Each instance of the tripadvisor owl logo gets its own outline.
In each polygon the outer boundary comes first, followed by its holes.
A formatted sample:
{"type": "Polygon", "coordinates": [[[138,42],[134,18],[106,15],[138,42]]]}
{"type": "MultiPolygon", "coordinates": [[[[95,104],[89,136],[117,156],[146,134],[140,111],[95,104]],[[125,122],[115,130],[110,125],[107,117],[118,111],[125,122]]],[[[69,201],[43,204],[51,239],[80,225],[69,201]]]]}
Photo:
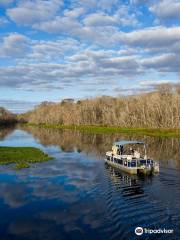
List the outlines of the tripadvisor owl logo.
{"type": "Polygon", "coordinates": [[[135,234],[140,236],[141,235],[143,234],[143,228],[141,227],[136,227],[135,232],[135,234]]]}

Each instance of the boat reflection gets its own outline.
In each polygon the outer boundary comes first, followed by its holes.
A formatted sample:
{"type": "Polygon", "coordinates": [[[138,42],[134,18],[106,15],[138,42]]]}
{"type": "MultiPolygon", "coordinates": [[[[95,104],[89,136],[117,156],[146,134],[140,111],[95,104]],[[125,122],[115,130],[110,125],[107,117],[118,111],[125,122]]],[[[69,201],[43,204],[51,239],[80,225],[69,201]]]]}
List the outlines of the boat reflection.
{"type": "Polygon", "coordinates": [[[131,175],[111,166],[106,163],[105,164],[105,168],[107,172],[107,176],[110,178],[117,190],[121,192],[122,196],[127,197],[140,195],[145,193],[144,192],[143,188],[144,184],[151,183],[153,179],[153,176],[146,176],[142,175],[142,176],[135,175],[131,175]]]}

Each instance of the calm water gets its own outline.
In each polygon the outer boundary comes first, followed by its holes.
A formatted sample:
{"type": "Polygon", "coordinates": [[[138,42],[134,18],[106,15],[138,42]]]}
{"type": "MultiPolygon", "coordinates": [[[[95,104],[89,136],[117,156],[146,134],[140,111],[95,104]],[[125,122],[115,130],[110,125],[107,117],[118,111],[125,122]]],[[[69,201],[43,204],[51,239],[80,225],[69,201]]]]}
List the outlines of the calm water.
{"type": "Polygon", "coordinates": [[[180,239],[180,159],[179,154],[180,144],[180,140],[176,139],[162,139],[139,136],[107,135],[90,135],[83,133],[67,130],[63,131],[31,128],[19,129],[5,129],[0,131],[0,145],[15,146],[35,146],[40,148],[54,157],[53,161],[34,165],[30,168],[19,171],[12,170],[12,166],[0,167],[0,240],[40,240],[54,240],[73,239],[99,240],[120,239],[124,240],[145,239],[180,239]],[[150,177],[133,177],[111,168],[104,164],[103,158],[106,151],[110,149],[113,141],[122,139],[130,139],[143,140],[149,144],[149,155],[160,162],[160,174],[150,177]],[[140,236],[136,236],[134,231],[137,226],[153,229],[165,228],[174,230],[174,234],[148,234],[140,236]]]}

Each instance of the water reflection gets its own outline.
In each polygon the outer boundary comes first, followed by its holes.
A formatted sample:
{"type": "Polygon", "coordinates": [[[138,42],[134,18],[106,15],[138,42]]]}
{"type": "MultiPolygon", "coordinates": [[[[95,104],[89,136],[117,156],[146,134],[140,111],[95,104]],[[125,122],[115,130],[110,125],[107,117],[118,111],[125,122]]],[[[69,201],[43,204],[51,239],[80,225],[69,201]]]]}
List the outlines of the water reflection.
{"type": "MultiPolygon", "coordinates": [[[[1,239],[25,240],[58,239],[84,239],[88,240],[95,239],[110,239],[114,240],[119,239],[136,239],[134,232],[135,227],[140,226],[152,228],[166,227],[175,229],[175,236],[165,236],[168,239],[177,239],[176,236],[179,236],[180,222],[180,201],[179,203],[180,185],[178,151],[179,139],[161,139],[146,137],[143,138],[149,145],[149,149],[152,156],[160,161],[162,166],[160,174],[150,177],[143,177],[129,175],[104,164],[103,160],[105,151],[111,148],[112,142],[118,139],[143,140],[142,137],[120,135],[97,135],[67,130],[41,129],[29,127],[22,127],[6,138],[1,144],[17,144],[17,138],[21,144],[41,147],[46,152],[53,156],[55,160],[39,164],[34,165],[30,168],[19,171],[15,171],[10,167],[1,167],[0,182],[0,233],[1,239]]],[[[146,239],[156,239],[154,235],[150,238],[146,235],[146,239]]],[[[164,239],[163,235],[159,235],[158,239],[164,239]]]]}
{"type": "Polygon", "coordinates": [[[180,157],[179,153],[180,145],[180,139],[176,138],[163,138],[143,136],[134,135],[112,134],[85,134],[79,131],[66,130],[48,129],[29,127],[23,127],[23,129],[32,134],[37,139],[45,146],[54,145],[59,146],[63,151],[68,152],[76,151],[80,152],[82,151],[89,154],[93,154],[100,157],[103,157],[106,151],[110,150],[113,142],[121,139],[132,140],[136,140],[143,141],[148,144],[148,155],[152,158],[160,161],[164,166],[169,165],[172,167],[176,167],[180,168],[180,157]]]}
{"type": "Polygon", "coordinates": [[[0,127],[0,140],[2,140],[13,132],[15,128],[15,126],[10,126],[12,127],[8,126],[10,127],[0,127]]]}
{"type": "MultiPolygon", "coordinates": [[[[116,187],[117,191],[118,189],[122,195],[122,196],[126,197],[139,195],[144,193],[143,189],[143,185],[141,185],[139,180],[140,176],[134,175],[130,175],[123,172],[118,169],[112,167],[107,164],[105,164],[105,165],[107,172],[108,175],[113,182],[116,187]]],[[[146,181],[151,178],[147,176],[143,178],[146,181]]]]}

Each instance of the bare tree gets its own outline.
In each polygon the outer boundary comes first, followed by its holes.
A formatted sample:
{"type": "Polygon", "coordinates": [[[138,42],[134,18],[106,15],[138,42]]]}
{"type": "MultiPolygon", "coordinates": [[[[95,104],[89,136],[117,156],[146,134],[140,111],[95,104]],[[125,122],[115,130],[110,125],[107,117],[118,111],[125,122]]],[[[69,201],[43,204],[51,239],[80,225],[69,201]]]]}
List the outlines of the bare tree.
{"type": "Polygon", "coordinates": [[[166,84],[157,87],[155,92],[145,93],[134,96],[120,96],[116,98],[105,96],[82,100],[77,102],[73,101],[63,101],[59,103],[42,104],[38,106],[32,111],[25,113],[18,117],[27,121],[37,123],[72,125],[96,125],[107,126],[130,127],[162,128],[180,128],[180,96],[179,85],[173,86],[166,84]]]}

